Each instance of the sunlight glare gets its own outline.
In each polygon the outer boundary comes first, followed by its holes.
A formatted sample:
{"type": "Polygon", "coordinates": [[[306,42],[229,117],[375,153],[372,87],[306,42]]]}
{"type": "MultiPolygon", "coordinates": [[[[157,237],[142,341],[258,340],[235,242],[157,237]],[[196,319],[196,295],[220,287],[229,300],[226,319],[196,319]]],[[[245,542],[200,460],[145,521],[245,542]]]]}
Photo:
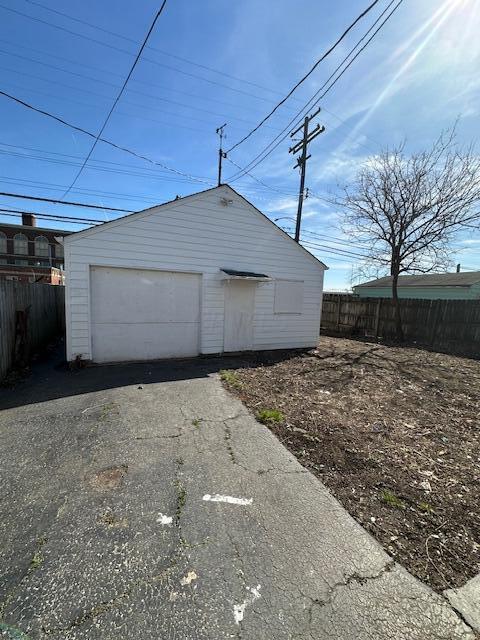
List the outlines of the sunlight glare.
{"type": "MultiPolygon", "coordinates": [[[[430,26],[431,29],[406,60],[381,92],[373,104],[353,129],[345,141],[344,145],[350,143],[352,139],[356,137],[362,128],[382,103],[394,93],[394,88],[398,81],[412,65],[442,26],[454,11],[465,8],[466,4],[470,4],[470,0],[446,0],[430,19],[427,20],[413,35],[406,43],[397,49],[393,57],[398,57],[399,53],[404,51],[423,34],[430,26]]],[[[469,25],[471,29],[471,22],[469,25]]]]}

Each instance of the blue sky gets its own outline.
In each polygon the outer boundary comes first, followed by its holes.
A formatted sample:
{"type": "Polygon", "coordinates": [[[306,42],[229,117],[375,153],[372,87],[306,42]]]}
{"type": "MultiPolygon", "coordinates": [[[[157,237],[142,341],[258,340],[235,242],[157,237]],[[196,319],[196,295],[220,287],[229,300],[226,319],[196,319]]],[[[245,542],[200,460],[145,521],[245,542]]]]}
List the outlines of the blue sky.
{"type": "MultiPolygon", "coordinates": [[[[151,165],[100,143],[68,199],[136,210],[214,185],[217,168],[217,127],[227,121],[227,149],[248,132],[293,85],[367,4],[367,0],[343,2],[227,0],[169,0],[143,56],[105,131],[104,137],[200,180],[195,181],[151,165]]],[[[312,194],[304,204],[304,240],[321,246],[309,248],[330,266],[326,282],[326,289],[349,288],[358,258],[354,247],[341,236],[340,213],[322,199],[352,179],[361,163],[384,147],[406,141],[406,150],[413,152],[427,146],[459,117],[458,136],[462,144],[477,140],[480,109],[480,3],[476,0],[405,0],[396,13],[325,98],[319,118],[327,130],[312,143],[306,183],[312,194]]],[[[94,133],[98,131],[130,67],[132,60],[160,3],[149,0],[62,3],[57,0],[0,0],[0,88],[94,133]]],[[[54,198],[62,195],[91,147],[91,139],[0,96],[0,190],[54,198]]],[[[280,224],[293,227],[299,178],[286,140],[263,162],[251,171],[267,187],[247,176],[230,184],[280,224]]],[[[388,2],[382,0],[377,7],[260,130],[230,154],[233,161],[244,167],[276,136],[323,82],[388,2]]],[[[107,219],[115,214],[1,198],[3,207],[107,219]]],[[[480,268],[480,234],[458,237],[451,258],[470,268],[480,268]]],[[[236,167],[227,161],[223,169],[226,181],[237,172],[236,167]]],[[[43,221],[42,226],[80,227],[43,221]]],[[[16,222],[12,217],[1,217],[6,222],[16,222]]]]}

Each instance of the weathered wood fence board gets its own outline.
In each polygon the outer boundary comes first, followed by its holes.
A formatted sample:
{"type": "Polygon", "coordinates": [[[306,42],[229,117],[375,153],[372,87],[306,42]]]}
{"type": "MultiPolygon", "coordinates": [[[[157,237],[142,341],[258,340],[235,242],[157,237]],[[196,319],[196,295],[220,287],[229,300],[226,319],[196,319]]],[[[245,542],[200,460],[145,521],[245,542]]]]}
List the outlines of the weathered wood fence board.
{"type": "MultiPolygon", "coordinates": [[[[472,300],[440,300],[400,299],[404,335],[407,341],[444,352],[480,357],[480,301],[472,300]]],[[[391,298],[362,298],[346,294],[324,294],[321,323],[321,332],[328,333],[363,336],[389,340],[395,339],[394,307],[391,298]]]]}
{"type": "Polygon", "coordinates": [[[18,342],[18,333],[17,329],[18,312],[28,312],[25,340],[27,351],[31,353],[45,345],[50,339],[64,329],[64,287],[49,285],[0,280],[0,381],[14,363],[16,346],[18,342]]]}

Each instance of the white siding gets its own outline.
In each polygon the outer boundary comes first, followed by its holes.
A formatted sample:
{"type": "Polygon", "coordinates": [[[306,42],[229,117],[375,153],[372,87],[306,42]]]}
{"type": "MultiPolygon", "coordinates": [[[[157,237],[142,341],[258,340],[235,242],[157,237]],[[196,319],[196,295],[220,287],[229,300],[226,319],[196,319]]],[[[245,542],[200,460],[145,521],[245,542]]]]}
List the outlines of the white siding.
{"type": "Polygon", "coordinates": [[[268,349],[313,346],[318,338],[324,267],[229,187],[222,187],[195,195],[77,234],[65,237],[67,356],[70,361],[78,355],[85,359],[91,359],[90,300],[89,266],[131,267],[197,273],[202,275],[201,301],[200,351],[205,354],[222,352],[224,336],[224,284],[219,269],[226,268],[264,273],[275,279],[303,281],[304,298],[301,314],[274,314],[275,281],[258,284],[255,297],[254,332],[254,349],[268,349]],[[223,207],[222,197],[232,202],[223,207]]]}

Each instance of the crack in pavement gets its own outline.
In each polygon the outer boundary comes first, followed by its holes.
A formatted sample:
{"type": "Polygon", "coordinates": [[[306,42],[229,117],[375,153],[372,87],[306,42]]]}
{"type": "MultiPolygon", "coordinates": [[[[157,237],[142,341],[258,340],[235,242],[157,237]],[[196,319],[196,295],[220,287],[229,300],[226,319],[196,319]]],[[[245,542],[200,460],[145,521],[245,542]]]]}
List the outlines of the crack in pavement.
{"type": "MultiPolygon", "coordinates": [[[[231,460],[234,464],[238,464],[236,458],[234,450],[231,442],[232,436],[230,428],[227,424],[227,420],[222,421],[224,429],[224,438],[226,445],[227,451],[231,460]]],[[[243,465],[238,465],[241,466],[243,465]]]]}
{"type": "Polygon", "coordinates": [[[16,594],[24,583],[29,577],[43,562],[43,557],[41,553],[42,549],[49,539],[43,534],[37,538],[35,547],[27,570],[15,586],[13,586],[6,595],[5,599],[0,605],[0,623],[4,620],[9,606],[16,594]]]}
{"type": "MultiPolygon", "coordinates": [[[[450,601],[445,595],[443,592],[442,596],[447,606],[451,607],[461,620],[463,623],[465,625],[473,632],[477,633],[477,628],[474,629],[471,624],[465,617],[463,612],[459,609],[452,603],[450,601]]],[[[480,639],[480,634],[478,636],[480,639]]]]}
{"type": "MultiPolygon", "coordinates": [[[[226,533],[230,543],[233,549],[237,565],[236,570],[237,576],[239,577],[243,590],[247,590],[247,584],[245,575],[244,564],[243,558],[239,550],[238,544],[233,538],[233,537],[228,529],[225,529],[226,533]]],[[[238,640],[242,640],[243,625],[242,621],[239,621],[235,636],[238,640]]]]}
{"type": "Polygon", "coordinates": [[[370,575],[362,575],[356,572],[353,573],[342,581],[340,581],[329,587],[327,599],[316,598],[311,600],[311,604],[307,610],[308,620],[308,626],[311,626],[313,617],[313,611],[316,606],[322,608],[332,603],[338,590],[349,586],[350,584],[355,583],[362,585],[380,578],[386,573],[392,571],[396,564],[393,559],[387,562],[376,574],[370,575]]]}
{"type": "Polygon", "coordinates": [[[226,445],[227,451],[232,462],[234,464],[246,471],[253,474],[261,475],[273,472],[280,474],[305,474],[310,472],[307,469],[285,470],[275,467],[271,467],[264,469],[252,469],[239,462],[233,446],[232,432],[230,427],[227,422],[234,420],[245,415],[244,413],[240,413],[220,421],[214,421],[222,425],[224,430],[224,438],[226,445]]]}

